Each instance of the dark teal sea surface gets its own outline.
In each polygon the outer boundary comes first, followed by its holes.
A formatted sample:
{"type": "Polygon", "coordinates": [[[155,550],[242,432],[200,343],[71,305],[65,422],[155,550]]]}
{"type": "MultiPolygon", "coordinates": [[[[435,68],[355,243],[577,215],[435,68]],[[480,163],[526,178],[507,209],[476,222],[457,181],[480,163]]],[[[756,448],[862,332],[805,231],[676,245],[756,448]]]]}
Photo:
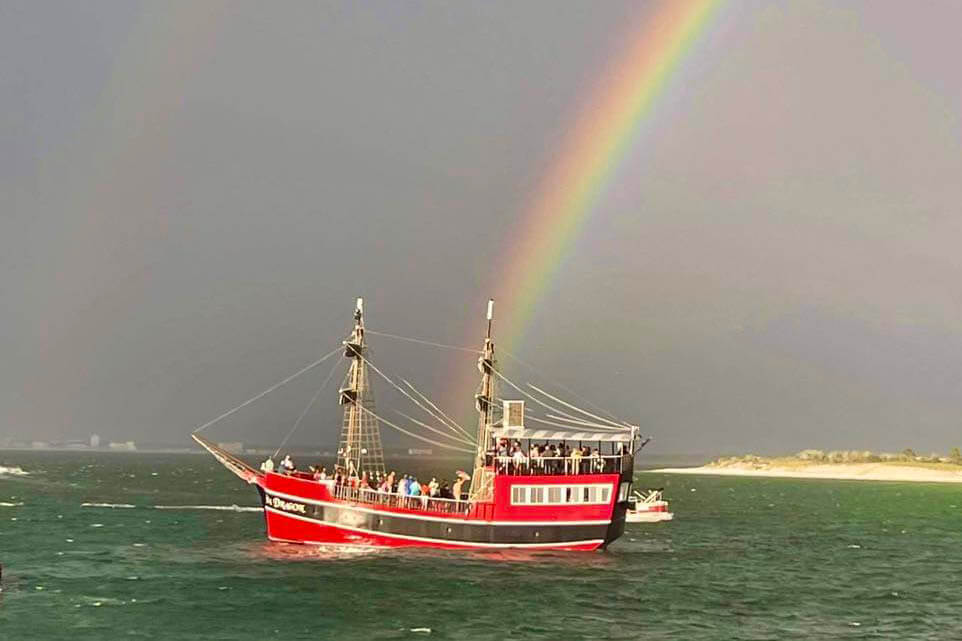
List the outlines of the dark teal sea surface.
{"type": "Polygon", "coordinates": [[[459,639],[678,639],[682,640],[785,639],[962,639],[962,485],[735,478],[638,473],[636,484],[664,487],[677,518],[671,523],[629,525],[624,537],[602,553],[568,553],[389,551],[314,548],[265,542],[261,513],[231,509],[256,505],[256,493],[205,455],[59,453],[0,451],[0,562],[4,567],[0,604],[0,640],[205,639],[243,640],[459,639]]]}

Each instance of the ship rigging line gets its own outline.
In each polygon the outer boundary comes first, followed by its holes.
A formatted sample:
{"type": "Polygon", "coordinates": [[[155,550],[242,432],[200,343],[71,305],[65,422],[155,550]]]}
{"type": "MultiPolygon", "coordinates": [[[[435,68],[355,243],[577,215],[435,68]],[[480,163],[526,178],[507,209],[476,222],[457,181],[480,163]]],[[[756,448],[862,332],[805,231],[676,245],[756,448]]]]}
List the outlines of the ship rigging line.
{"type": "Polygon", "coordinates": [[[609,420],[588,412],[562,400],[548,393],[536,386],[528,382],[528,386],[545,396],[563,405],[568,408],[594,419],[621,429],[631,429],[628,427],[623,425],[619,425],[609,420]]]}
{"type": "Polygon", "coordinates": [[[441,436],[472,447],[476,447],[476,443],[462,438],[458,438],[447,433],[434,428],[427,424],[410,416],[399,410],[394,410],[400,415],[416,424],[440,435],[441,436]]]}
{"type": "MultiPolygon", "coordinates": [[[[514,389],[539,405],[555,413],[555,419],[578,423],[583,423],[585,421],[549,405],[540,399],[527,392],[523,389],[505,377],[502,373],[497,370],[493,370],[498,377],[514,389]]],[[[598,427],[614,431],[625,431],[632,428],[625,426],[614,425],[607,421],[598,427]]],[[[579,409],[544,392],[538,388],[528,383],[529,386],[548,397],[560,403],[573,409],[577,410],[579,409]]],[[[594,417],[594,415],[588,415],[594,417]]]]}
{"type": "Polygon", "coordinates": [[[611,427],[610,425],[574,419],[569,419],[550,414],[546,414],[546,418],[557,420],[565,421],[569,423],[573,423],[580,426],[594,427],[596,428],[607,429],[615,431],[625,431],[631,429],[627,427],[611,427]]]}
{"type": "Polygon", "coordinates": [[[420,339],[407,337],[389,333],[376,331],[369,329],[365,329],[366,333],[415,343],[448,349],[464,351],[476,354],[482,353],[479,349],[449,345],[420,339]]]}
{"type": "Polygon", "coordinates": [[[369,414],[377,420],[409,436],[443,448],[474,454],[475,450],[455,446],[435,441],[411,432],[379,416],[375,413],[362,405],[355,403],[355,407],[369,414]]]}
{"type": "Polygon", "coordinates": [[[473,441],[476,438],[446,414],[435,404],[428,398],[414,387],[410,382],[402,378],[402,382],[410,388],[415,393],[437,412],[438,416],[434,416],[444,425],[447,418],[447,426],[455,429],[469,439],[473,441]]]}
{"type": "Polygon", "coordinates": [[[561,389],[570,394],[574,398],[605,415],[610,419],[619,423],[625,423],[614,414],[578,394],[566,386],[556,381],[551,380],[538,369],[520,358],[504,349],[503,346],[499,346],[499,353],[503,354],[541,377],[544,381],[561,389]]]}
{"type": "Polygon", "coordinates": [[[310,364],[260,393],[244,402],[232,409],[225,412],[219,416],[196,428],[191,433],[196,434],[205,429],[231,415],[250,404],[256,401],[303,374],[318,366],[329,358],[343,349],[343,347],[339,346],[334,349],[310,364]]]}
{"type": "Polygon", "coordinates": [[[307,414],[317,401],[322,391],[326,388],[333,376],[341,360],[336,360],[329,373],[308,404],[298,417],[293,426],[284,438],[274,453],[272,458],[276,458],[281,450],[290,438],[295,432],[307,414]]]}
{"type": "MultiPolygon", "coordinates": [[[[613,432],[624,432],[628,428],[618,428],[607,425],[566,418],[552,414],[547,414],[543,417],[534,416],[526,413],[525,420],[531,420],[574,431],[583,431],[586,427],[613,432]],[[546,419],[553,419],[560,422],[547,421],[546,419]]],[[[506,399],[497,398],[498,402],[502,402],[506,399]]]]}
{"type": "Polygon", "coordinates": [[[549,405],[544,402],[540,399],[530,394],[520,387],[505,377],[501,372],[495,369],[493,371],[496,376],[518,392],[539,405],[549,410],[570,418],[574,419],[575,417],[568,414],[563,411],[549,405]]]}
{"type": "MultiPolygon", "coordinates": [[[[562,428],[573,432],[582,431],[588,428],[618,433],[626,431],[624,430],[617,430],[604,425],[593,423],[582,423],[579,425],[572,425],[569,423],[564,423],[533,416],[525,416],[525,421],[530,420],[535,422],[562,428]]],[[[547,418],[558,418],[551,415],[547,415],[547,418]]]]}
{"type": "Polygon", "coordinates": [[[387,382],[415,404],[421,409],[437,420],[443,421],[436,416],[415,398],[396,383],[389,377],[381,371],[368,359],[361,354],[357,353],[355,355],[359,358],[387,382]]]}

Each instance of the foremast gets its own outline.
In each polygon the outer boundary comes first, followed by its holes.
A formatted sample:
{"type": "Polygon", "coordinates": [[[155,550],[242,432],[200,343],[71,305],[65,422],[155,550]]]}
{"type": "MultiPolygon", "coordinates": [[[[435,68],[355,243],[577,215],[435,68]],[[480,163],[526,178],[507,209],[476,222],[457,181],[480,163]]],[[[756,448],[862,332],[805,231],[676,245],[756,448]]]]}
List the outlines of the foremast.
{"type": "Polygon", "coordinates": [[[375,412],[374,397],[365,356],[367,349],[365,338],[362,298],[358,298],[354,315],[355,324],[349,340],[343,341],[345,348],[344,356],[352,361],[339,394],[339,403],[345,406],[337,460],[337,465],[348,474],[360,476],[366,471],[369,475],[386,474],[378,421],[375,412]]]}
{"type": "Polygon", "coordinates": [[[481,355],[478,360],[478,368],[481,374],[481,381],[478,392],[475,396],[478,415],[477,450],[471,482],[469,499],[476,502],[487,502],[493,500],[493,470],[485,465],[487,450],[491,444],[494,418],[495,378],[495,346],[492,338],[493,300],[489,299],[487,309],[487,330],[481,355]]]}

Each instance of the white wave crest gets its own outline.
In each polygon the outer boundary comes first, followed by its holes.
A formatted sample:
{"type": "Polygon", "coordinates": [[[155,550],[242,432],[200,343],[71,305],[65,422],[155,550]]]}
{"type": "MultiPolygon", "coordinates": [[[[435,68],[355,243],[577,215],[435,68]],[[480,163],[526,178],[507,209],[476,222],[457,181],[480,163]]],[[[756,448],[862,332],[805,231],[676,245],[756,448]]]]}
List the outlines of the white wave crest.
{"type": "Polygon", "coordinates": [[[9,502],[0,502],[0,507],[17,507],[22,506],[25,504],[22,502],[15,502],[17,503],[9,502]]]}
{"type": "Polygon", "coordinates": [[[118,509],[131,509],[137,507],[136,505],[128,504],[100,503],[82,503],[81,507],[103,508],[118,509]]]}
{"type": "Polygon", "coordinates": [[[202,505],[178,505],[174,506],[160,505],[152,506],[156,509],[165,510],[211,510],[222,511],[245,512],[259,512],[263,511],[263,507],[239,506],[235,504],[228,506],[202,505]]]}
{"type": "Polygon", "coordinates": [[[18,466],[5,467],[7,466],[0,466],[0,475],[19,476],[26,476],[30,474],[24,470],[18,466]]]}

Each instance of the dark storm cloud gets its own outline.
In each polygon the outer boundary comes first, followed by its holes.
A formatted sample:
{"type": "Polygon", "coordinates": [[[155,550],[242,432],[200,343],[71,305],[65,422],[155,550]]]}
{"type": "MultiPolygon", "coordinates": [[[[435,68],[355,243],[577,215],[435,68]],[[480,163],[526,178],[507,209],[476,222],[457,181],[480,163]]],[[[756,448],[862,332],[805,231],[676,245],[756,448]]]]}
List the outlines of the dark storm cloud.
{"type": "MultiPolygon", "coordinates": [[[[512,238],[514,222],[604,65],[623,46],[624,26],[639,4],[551,3],[459,4],[250,4],[9,3],[0,8],[0,349],[0,436],[54,439],[88,435],[169,442],[330,349],[348,328],[354,296],[365,295],[372,328],[459,343],[484,310],[493,259],[512,238]]],[[[946,448],[957,443],[962,367],[959,320],[962,84],[957,73],[959,8],[948,2],[913,11],[899,4],[734,3],[724,7],[668,86],[606,196],[548,292],[521,356],[621,415],[641,420],[662,451],[876,447],[946,448]]],[[[218,436],[272,441],[290,425],[326,373],[323,368],[225,426],[218,436]]],[[[439,391],[456,367],[473,367],[470,354],[424,352],[379,340],[374,353],[390,370],[439,391]]],[[[333,393],[326,395],[302,440],[331,442],[339,421],[333,393]]]]}

